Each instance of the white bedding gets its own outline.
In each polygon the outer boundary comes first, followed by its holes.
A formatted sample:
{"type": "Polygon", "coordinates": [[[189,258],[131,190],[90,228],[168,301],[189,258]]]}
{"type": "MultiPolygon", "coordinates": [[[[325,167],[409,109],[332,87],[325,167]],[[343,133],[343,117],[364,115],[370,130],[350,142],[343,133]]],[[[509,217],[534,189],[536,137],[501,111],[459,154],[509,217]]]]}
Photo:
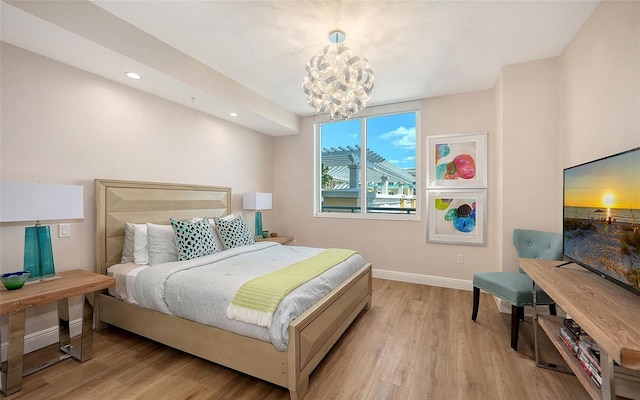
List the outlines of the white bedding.
{"type": "Polygon", "coordinates": [[[141,270],[150,267],[147,265],[138,265],[132,262],[131,263],[119,264],[115,264],[107,269],[107,275],[115,278],[116,282],[116,285],[108,288],[108,293],[112,296],[124,301],[135,304],[138,304],[135,298],[135,279],[137,275],[141,270]]]}
{"type": "Polygon", "coordinates": [[[272,327],[266,328],[226,318],[227,308],[240,286],[252,279],[317,254],[325,249],[294,246],[284,246],[271,242],[260,242],[253,245],[244,246],[191,260],[166,263],[149,267],[141,267],[130,264],[119,264],[108,269],[116,276],[116,284],[126,282],[126,290],[116,289],[116,294],[125,301],[134,302],[144,307],[261,340],[271,342],[280,352],[288,348],[288,326],[290,322],[359,269],[365,264],[364,259],[357,254],[296,289],[284,299],[274,314],[272,327]]]}

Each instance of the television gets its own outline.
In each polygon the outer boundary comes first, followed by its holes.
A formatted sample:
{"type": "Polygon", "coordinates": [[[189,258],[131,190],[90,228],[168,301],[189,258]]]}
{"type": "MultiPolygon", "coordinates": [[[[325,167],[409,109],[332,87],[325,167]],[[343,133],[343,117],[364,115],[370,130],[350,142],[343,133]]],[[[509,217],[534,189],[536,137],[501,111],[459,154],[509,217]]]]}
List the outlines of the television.
{"type": "Polygon", "coordinates": [[[635,293],[640,295],[640,147],[564,169],[563,174],[563,252],[566,259],[583,267],[635,293]]]}

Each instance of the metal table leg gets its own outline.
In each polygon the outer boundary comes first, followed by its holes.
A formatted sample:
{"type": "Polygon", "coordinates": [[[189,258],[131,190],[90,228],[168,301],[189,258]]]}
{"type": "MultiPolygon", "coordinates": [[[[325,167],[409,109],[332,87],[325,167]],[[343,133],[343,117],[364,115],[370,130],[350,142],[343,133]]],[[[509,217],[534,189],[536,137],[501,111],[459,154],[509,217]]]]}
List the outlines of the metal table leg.
{"type": "Polygon", "coordinates": [[[6,363],[2,363],[1,371],[2,379],[2,393],[6,396],[16,393],[22,389],[23,363],[24,342],[25,322],[25,313],[23,309],[9,314],[9,329],[8,352],[8,358],[6,363]]]}
{"type": "Polygon", "coordinates": [[[93,322],[93,307],[89,301],[88,294],[84,296],[82,324],[81,341],[79,348],[71,345],[70,341],[69,314],[68,299],[58,300],[59,330],[60,349],[65,355],[60,357],[61,360],[70,357],[72,357],[82,362],[86,361],[92,358],[92,344],[93,322]]]}

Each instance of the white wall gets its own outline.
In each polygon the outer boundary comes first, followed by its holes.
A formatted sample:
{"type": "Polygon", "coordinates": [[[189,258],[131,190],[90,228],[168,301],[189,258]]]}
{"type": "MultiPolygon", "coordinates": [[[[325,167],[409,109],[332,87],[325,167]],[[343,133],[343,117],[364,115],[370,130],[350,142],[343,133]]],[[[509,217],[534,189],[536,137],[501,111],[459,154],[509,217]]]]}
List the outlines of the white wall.
{"type": "MultiPolygon", "coordinates": [[[[57,239],[57,221],[51,222],[53,250],[57,271],[79,268],[93,271],[95,256],[95,213],[93,187],[93,178],[101,178],[230,186],[233,194],[232,209],[236,213],[242,209],[242,193],[249,191],[272,191],[272,175],[273,141],[270,137],[118,84],[7,44],[2,42],[1,77],[2,100],[1,143],[1,181],[77,184],[84,186],[84,221],[71,223],[71,238],[57,239]]],[[[0,227],[0,263],[3,273],[22,269],[24,229],[29,223],[3,223],[0,227]]],[[[39,320],[31,317],[54,310],[53,306],[29,310],[27,317],[27,334],[58,324],[53,314],[39,320]]],[[[253,213],[245,215],[252,228],[253,213]]],[[[265,212],[265,224],[269,224],[270,216],[265,212]]]]}
{"type": "Polygon", "coordinates": [[[560,95],[560,131],[561,167],[567,167],[640,146],[640,2],[603,1],[564,50],[559,59],[560,95]]]}

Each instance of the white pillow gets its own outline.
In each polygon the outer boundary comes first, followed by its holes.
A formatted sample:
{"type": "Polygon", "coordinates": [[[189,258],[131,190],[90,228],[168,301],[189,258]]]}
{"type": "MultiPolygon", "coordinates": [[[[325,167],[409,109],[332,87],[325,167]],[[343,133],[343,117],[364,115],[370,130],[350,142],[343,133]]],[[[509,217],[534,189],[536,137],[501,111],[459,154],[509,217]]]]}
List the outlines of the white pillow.
{"type": "Polygon", "coordinates": [[[149,265],[148,245],[147,232],[147,228],[146,224],[134,224],[134,263],[138,265],[149,265]]]}
{"type": "Polygon", "coordinates": [[[121,264],[130,263],[134,262],[133,252],[134,252],[134,223],[125,222],[125,235],[122,254],[121,260],[121,264]]]}
{"type": "MultiPolygon", "coordinates": [[[[226,216],[219,219],[226,221],[229,221],[235,218],[237,216],[234,214],[230,214],[226,216]]],[[[210,219],[210,223],[211,222],[214,220],[210,219]]]]}
{"type": "Polygon", "coordinates": [[[171,225],[162,225],[150,223],[147,223],[148,255],[149,264],[151,266],[168,262],[178,261],[178,251],[176,243],[175,231],[171,225]]]}

